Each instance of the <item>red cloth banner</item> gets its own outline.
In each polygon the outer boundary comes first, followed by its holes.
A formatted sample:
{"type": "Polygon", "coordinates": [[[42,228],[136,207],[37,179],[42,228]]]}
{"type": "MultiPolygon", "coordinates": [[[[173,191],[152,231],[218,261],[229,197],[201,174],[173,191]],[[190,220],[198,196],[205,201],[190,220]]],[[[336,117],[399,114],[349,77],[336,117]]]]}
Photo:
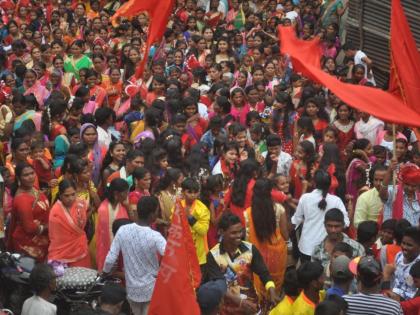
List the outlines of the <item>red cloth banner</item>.
{"type": "Polygon", "coordinates": [[[321,53],[317,44],[317,39],[308,42],[297,39],[294,28],[279,26],[279,37],[281,45],[281,52],[290,56],[295,71],[300,72],[305,76],[312,80],[321,84],[329,89],[343,101],[352,107],[375,116],[386,121],[404,125],[420,127],[420,113],[409,107],[400,99],[392,94],[376,88],[369,87],[341,82],[336,78],[328,74],[321,69],[315,61],[321,59],[321,53]]]}
{"type": "Polygon", "coordinates": [[[185,315],[200,315],[200,310],[196,298],[195,289],[199,286],[201,279],[201,275],[198,260],[189,225],[186,216],[186,212],[177,200],[174,212],[164,255],[161,264],[151,301],[148,314],[151,315],[170,315],[174,314],[185,315]]]}
{"type": "Polygon", "coordinates": [[[420,107],[419,103],[420,97],[420,55],[417,49],[416,44],[405,15],[400,0],[392,0],[391,17],[390,40],[390,82],[389,91],[403,100],[407,106],[411,108],[420,114],[420,107]]]}
{"type": "Polygon", "coordinates": [[[143,58],[136,69],[135,76],[138,80],[141,77],[146,63],[148,59],[148,55],[152,44],[160,39],[163,35],[166,29],[169,17],[172,12],[174,4],[174,0],[129,0],[118,9],[112,17],[112,23],[115,24],[118,17],[122,17],[131,18],[136,16],[142,12],[147,12],[149,15],[150,22],[149,26],[145,52],[143,58]]]}

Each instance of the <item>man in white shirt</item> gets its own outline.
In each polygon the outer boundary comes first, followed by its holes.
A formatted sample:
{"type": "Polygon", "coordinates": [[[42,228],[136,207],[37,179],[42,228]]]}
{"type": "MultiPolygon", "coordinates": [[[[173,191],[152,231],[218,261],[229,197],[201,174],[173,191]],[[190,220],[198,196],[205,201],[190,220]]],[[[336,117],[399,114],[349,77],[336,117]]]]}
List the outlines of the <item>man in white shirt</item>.
{"type": "MultiPolygon", "coordinates": [[[[273,171],[278,174],[285,176],[289,176],[290,168],[292,163],[292,159],[291,155],[281,150],[281,138],[277,135],[272,134],[267,136],[266,143],[267,143],[268,157],[270,157],[266,159],[266,165],[269,169],[266,170],[270,173],[273,173],[273,171]],[[272,165],[274,162],[276,166],[272,165]],[[271,167],[270,165],[271,162],[271,167]]],[[[265,158],[264,154],[263,155],[265,158]]]]}
{"type": "Polygon", "coordinates": [[[300,199],[295,213],[291,219],[292,224],[296,227],[303,223],[303,226],[301,236],[298,246],[300,253],[301,262],[308,261],[310,260],[316,246],[322,242],[326,238],[327,234],[324,224],[325,213],[335,208],[343,212],[345,227],[348,227],[350,223],[346,209],[342,201],[339,197],[329,194],[328,192],[331,182],[331,176],[325,171],[321,170],[317,170],[314,175],[315,189],[310,193],[303,194],[300,199]]]}
{"type": "Polygon", "coordinates": [[[375,85],[375,81],[373,77],[372,68],[373,61],[362,51],[357,49],[355,45],[353,43],[349,42],[342,46],[346,56],[346,57],[351,58],[353,58],[354,62],[355,66],[356,65],[360,64],[364,66],[365,70],[365,78],[370,82],[375,85]]]}
{"type": "Polygon", "coordinates": [[[132,311],[134,315],[147,315],[151,298],[159,268],[158,254],[163,257],[166,245],[166,241],[160,233],[151,229],[150,225],[157,219],[159,203],[157,198],[153,196],[146,196],[141,198],[137,206],[138,222],[122,226],[118,231],[113,241],[109,252],[106,258],[103,270],[105,274],[111,272],[112,268],[117,261],[120,253],[122,253],[126,283],[127,295],[132,311]]]}
{"type": "Polygon", "coordinates": [[[50,299],[52,293],[55,289],[56,285],[56,277],[52,269],[49,265],[45,264],[37,264],[31,272],[29,280],[31,288],[35,293],[33,296],[25,300],[22,309],[22,315],[55,315],[57,312],[57,306],[47,301],[50,299]]]}
{"type": "Polygon", "coordinates": [[[115,118],[115,114],[113,110],[111,108],[105,107],[101,107],[96,110],[94,115],[95,117],[95,121],[97,125],[98,141],[99,145],[104,146],[108,148],[112,140],[111,131],[110,133],[108,129],[112,126],[113,126],[115,118]]]}

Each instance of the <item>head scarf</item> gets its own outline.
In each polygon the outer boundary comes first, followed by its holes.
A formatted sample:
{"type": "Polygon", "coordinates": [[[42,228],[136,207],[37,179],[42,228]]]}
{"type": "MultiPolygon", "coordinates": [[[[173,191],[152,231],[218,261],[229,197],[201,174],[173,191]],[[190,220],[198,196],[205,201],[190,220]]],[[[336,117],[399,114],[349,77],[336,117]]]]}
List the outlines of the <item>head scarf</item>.
{"type": "MultiPolygon", "coordinates": [[[[93,165],[94,163],[92,178],[95,185],[98,185],[100,180],[100,172],[102,161],[102,152],[101,148],[97,139],[93,147],[93,165]]],[[[95,125],[91,123],[86,123],[81,126],[80,133],[80,137],[81,141],[84,141],[82,137],[87,128],[93,128],[97,134],[97,130],[95,125]]]]}
{"type": "MultiPolygon", "coordinates": [[[[416,165],[412,163],[407,163],[401,167],[398,175],[399,183],[397,186],[397,190],[393,207],[392,214],[392,218],[399,220],[403,218],[404,211],[403,206],[404,202],[403,195],[404,191],[403,184],[418,185],[420,184],[420,168],[416,165]]],[[[417,196],[417,200],[419,200],[420,194],[416,192],[417,196]]]]}

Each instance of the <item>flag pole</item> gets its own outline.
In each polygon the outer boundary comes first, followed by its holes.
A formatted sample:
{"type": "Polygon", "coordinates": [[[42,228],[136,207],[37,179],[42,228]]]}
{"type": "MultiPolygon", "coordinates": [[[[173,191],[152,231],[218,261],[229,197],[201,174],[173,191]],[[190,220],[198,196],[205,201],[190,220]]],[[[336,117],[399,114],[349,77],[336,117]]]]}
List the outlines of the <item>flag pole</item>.
{"type": "MultiPolygon", "coordinates": [[[[393,150],[393,159],[396,158],[396,125],[394,122],[392,125],[392,132],[393,150]]],[[[393,178],[392,182],[394,195],[395,198],[395,191],[397,175],[397,170],[394,170],[393,173],[393,178]]],[[[393,199],[394,201],[394,198],[393,199]]]]}

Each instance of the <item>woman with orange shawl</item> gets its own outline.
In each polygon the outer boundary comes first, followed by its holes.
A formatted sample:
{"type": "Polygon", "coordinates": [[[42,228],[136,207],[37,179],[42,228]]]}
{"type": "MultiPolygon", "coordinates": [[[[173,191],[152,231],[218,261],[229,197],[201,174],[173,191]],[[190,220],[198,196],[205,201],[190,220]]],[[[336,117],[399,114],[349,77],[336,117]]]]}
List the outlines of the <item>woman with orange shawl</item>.
{"type": "Polygon", "coordinates": [[[124,218],[128,220],[128,214],[126,206],[127,202],[129,186],[126,180],[117,177],[116,179],[112,180],[108,189],[107,198],[100,204],[98,211],[98,222],[95,230],[97,251],[96,252],[96,259],[98,271],[102,271],[102,270],[106,256],[110,248],[111,243],[113,239],[112,226],[115,220],[124,218]]]}
{"type": "MultiPolygon", "coordinates": [[[[286,240],[288,240],[287,219],[285,210],[281,205],[273,202],[271,197],[272,185],[269,179],[258,179],[255,183],[253,194],[251,207],[248,208],[244,214],[246,225],[246,240],[252,243],[260,252],[275,283],[275,288],[279,291],[282,286],[287,260],[287,249],[286,240]]],[[[254,275],[254,284],[263,308],[269,310],[269,296],[265,295],[266,290],[258,277],[254,275]]]]}
{"type": "Polygon", "coordinates": [[[65,179],[59,183],[59,200],[55,203],[50,212],[49,219],[49,233],[50,243],[48,251],[48,259],[57,261],[68,264],[69,267],[84,267],[91,268],[87,237],[84,230],[87,219],[88,204],[83,200],[77,199],[76,192],[76,186],[72,181],[65,179]]]}

